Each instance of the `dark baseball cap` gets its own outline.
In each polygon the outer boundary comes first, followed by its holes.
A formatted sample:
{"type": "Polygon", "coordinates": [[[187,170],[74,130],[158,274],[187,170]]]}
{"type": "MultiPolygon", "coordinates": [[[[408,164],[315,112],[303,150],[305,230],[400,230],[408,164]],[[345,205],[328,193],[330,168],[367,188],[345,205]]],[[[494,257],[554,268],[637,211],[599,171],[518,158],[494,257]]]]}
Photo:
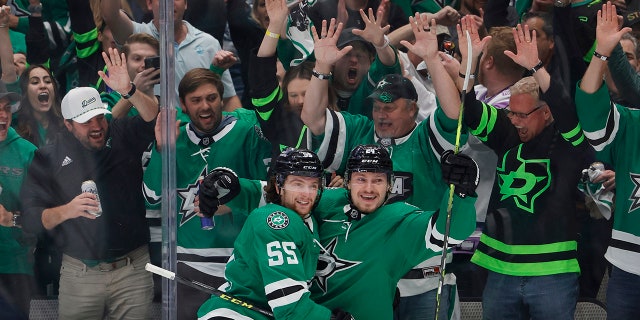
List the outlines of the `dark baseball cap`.
{"type": "Polygon", "coordinates": [[[2,81],[0,81],[0,99],[7,97],[12,105],[11,111],[12,113],[17,111],[18,105],[14,104],[19,101],[21,97],[18,93],[12,92],[8,92],[5,83],[2,81]]]}
{"type": "Polygon", "coordinates": [[[418,95],[413,83],[408,79],[398,74],[388,74],[378,83],[372,94],[367,97],[378,100],[385,103],[390,103],[401,98],[417,101],[418,95]]]}
{"type": "Polygon", "coordinates": [[[357,28],[350,27],[352,28],[343,29],[338,40],[337,45],[338,48],[341,49],[355,41],[359,41],[364,44],[367,49],[370,53],[375,54],[375,49],[373,45],[368,41],[357,35],[355,35],[352,31],[357,28]]]}

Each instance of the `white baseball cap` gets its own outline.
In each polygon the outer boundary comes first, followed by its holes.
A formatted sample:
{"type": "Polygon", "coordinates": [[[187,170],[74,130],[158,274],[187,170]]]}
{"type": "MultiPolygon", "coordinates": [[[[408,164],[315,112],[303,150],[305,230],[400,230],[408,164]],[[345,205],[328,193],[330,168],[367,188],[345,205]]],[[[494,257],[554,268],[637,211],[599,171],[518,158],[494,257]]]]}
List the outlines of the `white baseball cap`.
{"type": "Polygon", "coordinates": [[[100,95],[96,89],[91,87],[79,87],[70,90],[63,98],[61,108],[64,119],[68,120],[72,120],[79,123],[85,123],[95,116],[103,114],[112,114],[107,108],[107,105],[102,102],[100,95]]]}

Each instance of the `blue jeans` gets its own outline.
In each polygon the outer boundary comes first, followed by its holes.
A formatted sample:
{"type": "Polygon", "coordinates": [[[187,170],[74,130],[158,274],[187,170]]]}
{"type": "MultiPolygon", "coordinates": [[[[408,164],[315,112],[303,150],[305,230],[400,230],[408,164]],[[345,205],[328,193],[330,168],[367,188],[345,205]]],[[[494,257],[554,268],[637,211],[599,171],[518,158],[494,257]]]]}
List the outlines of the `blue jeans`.
{"type": "MultiPolygon", "coordinates": [[[[398,306],[394,312],[394,320],[431,320],[435,318],[436,302],[437,288],[424,293],[412,296],[400,297],[398,306]]],[[[450,301],[452,285],[444,285],[442,291],[438,320],[444,320],[449,319],[449,306],[454,304],[450,301]]]]}
{"type": "Polygon", "coordinates": [[[640,289],[640,276],[638,275],[626,272],[614,266],[613,267],[607,289],[607,315],[609,320],[630,319],[640,319],[640,289]]]}
{"type": "Polygon", "coordinates": [[[492,320],[513,320],[520,319],[524,320],[553,319],[558,320],[573,319],[578,295],[578,273],[568,273],[545,276],[510,276],[489,271],[487,280],[483,294],[483,319],[492,320]]]}

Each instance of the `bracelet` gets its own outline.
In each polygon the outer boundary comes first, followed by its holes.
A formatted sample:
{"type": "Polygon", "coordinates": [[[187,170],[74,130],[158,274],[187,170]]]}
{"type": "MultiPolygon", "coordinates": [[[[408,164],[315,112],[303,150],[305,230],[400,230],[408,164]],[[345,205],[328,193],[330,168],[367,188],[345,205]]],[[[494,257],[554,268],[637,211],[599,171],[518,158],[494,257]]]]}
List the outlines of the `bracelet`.
{"type": "Polygon", "coordinates": [[[7,28],[7,25],[5,24],[0,24],[0,28],[7,28]]]}
{"type": "Polygon", "coordinates": [[[131,80],[130,85],[131,83],[131,89],[125,94],[120,93],[122,97],[122,98],[126,99],[130,99],[136,91],[136,87],[134,83],[131,80]]]}
{"type": "Polygon", "coordinates": [[[270,31],[267,28],[266,32],[266,36],[276,39],[279,39],[280,38],[280,34],[274,33],[270,31]]]}
{"type": "Polygon", "coordinates": [[[317,78],[321,80],[330,80],[332,77],[332,72],[330,72],[327,74],[320,73],[314,69],[312,71],[312,75],[317,78]]]}
{"type": "Polygon", "coordinates": [[[609,57],[610,56],[606,56],[601,54],[596,51],[594,51],[593,54],[595,57],[603,61],[607,61],[609,57]]]}
{"type": "MultiPolygon", "coordinates": [[[[476,75],[472,73],[469,75],[469,79],[475,79],[476,75]]],[[[459,72],[459,77],[464,79],[465,78],[465,74],[463,74],[459,72]]]]}
{"type": "Polygon", "coordinates": [[[530,71],[532,75],[536,73],[537,71],[543,67],[543,65],[542,61],[539,61],[535,66],[530,69],[530,71]]]}
{"type": "Polygon", "coordinates": [[[378,49],[382,49],[387,48],[390,44],[390,40],[388,36],[386,35],[384,35],[384,43],[383,45],[379,47],[374,45],[375,48],[378,49]]]}

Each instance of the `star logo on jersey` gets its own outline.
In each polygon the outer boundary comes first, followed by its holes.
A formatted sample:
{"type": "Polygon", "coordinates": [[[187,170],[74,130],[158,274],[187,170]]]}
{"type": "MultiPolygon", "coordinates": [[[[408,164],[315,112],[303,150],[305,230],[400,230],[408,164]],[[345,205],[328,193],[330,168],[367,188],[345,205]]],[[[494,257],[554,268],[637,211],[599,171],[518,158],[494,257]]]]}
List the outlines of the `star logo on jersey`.
{"type": "Polygon", "coordinates": [[[289,224],[289,219],[287,215],[283,212],[279,211],[276,211],[272,213],[267,217],[266,221],[269,227],[273,229],[278,230],[286,228],[289,224]]]}
{"type": "Polygon", "coordinates": [[[324,253],[320,253],[315,275],[313,279],[325,294],[327,291],[327,285],[328,279],[332,277],[336,273],[349,269],[362,263],[361,261],[352,261],[341,259],[334,253],[338,240],[336,236],[324,249],[324,253]]]}
{"type": "Polygon", "coordinates": [[[180,205],[179,214],[182,216],[179,223],[179,227],[183,225],[191,219],[197,216],[194,210],[194,203],[195,197],[198,193],[199,187],[199,181],[203,180],[207,173],[207,168],[205,167],[200,174],[194,183],[189,184],[184,188],[178,188],[176,189],[178,197],[182,200],[180,205]]]}
{"type": "Polygon", "coordinates": [[[635,210],[639,208],[640,208],[640,174],[630,173],[630,178],[634,185],[634,188],[630,195],[629,200],[632,202],[629,208],[628,212],[630,213],[635,210]]]}
{"type": "Polygon", "coordinates": [[[549,188],[551,179],[550,176],[550,163],[549,159],[524,159],[521,157],[522,145],[521,143],[516,153],[509,151],[505,154],[500,165],[497,169],[499,179],[498,183],[500,190],[501,197],[500,201],[510,198],[512,198],[516,206],[525,211],[532,213],[534,212],[536,199],[545,191],[549,188]]]}

